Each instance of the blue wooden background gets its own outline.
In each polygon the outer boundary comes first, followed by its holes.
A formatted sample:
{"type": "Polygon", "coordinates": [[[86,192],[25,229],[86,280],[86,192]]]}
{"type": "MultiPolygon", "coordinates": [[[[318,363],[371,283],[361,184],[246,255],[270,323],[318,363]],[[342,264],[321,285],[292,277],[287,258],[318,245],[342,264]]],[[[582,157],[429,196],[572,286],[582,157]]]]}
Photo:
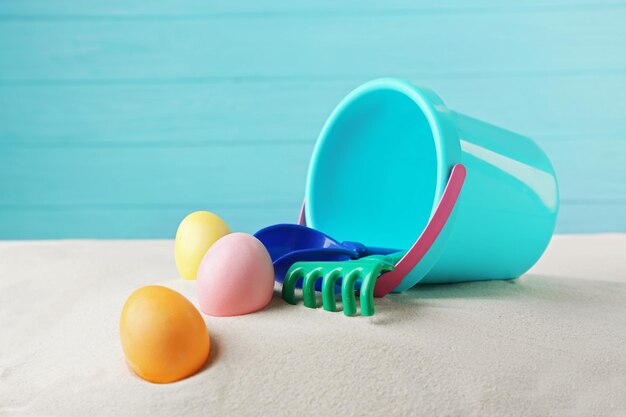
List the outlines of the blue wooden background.
{"type": "Polygon", "coordinates": [[[180,219],[188,212],[206,208],[223,216],[237,230],[251,231],[271,223],[294,220],[302,200],[308,159],[317,134],[329,112],[348,91],[368,79],[383,76],[400,76],[435,89],[451,108],[535,138],[551,157],[559,176],[562,208],[557,228],[558,233],[626,230],[626,2],[591,0],[538,0],[511,3],[499,0],[272,1],[190,0],[0,0],[0,238],[115,237],[172,237],[180,219]]]}

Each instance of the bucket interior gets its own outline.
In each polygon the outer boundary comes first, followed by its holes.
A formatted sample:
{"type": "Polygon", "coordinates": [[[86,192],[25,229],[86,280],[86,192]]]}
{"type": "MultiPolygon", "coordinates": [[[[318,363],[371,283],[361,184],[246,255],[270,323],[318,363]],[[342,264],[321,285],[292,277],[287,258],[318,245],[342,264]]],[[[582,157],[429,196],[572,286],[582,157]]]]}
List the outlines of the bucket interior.
{"type": "Polygon", "coordinates": [[[341,103],[330,118],[321,134],[312,159],[307,186],[307,217],[311,226],[340,240],[357,241],[367,245],[403,249],[409,249],[429,221],[434,206],[438,200],[437,183],[446,179],[438,178],[438,161],[434,137],[429,121],[420,107],[409,95],[399,89],[378,87],[373,89],[354,93],[341,103]]]}

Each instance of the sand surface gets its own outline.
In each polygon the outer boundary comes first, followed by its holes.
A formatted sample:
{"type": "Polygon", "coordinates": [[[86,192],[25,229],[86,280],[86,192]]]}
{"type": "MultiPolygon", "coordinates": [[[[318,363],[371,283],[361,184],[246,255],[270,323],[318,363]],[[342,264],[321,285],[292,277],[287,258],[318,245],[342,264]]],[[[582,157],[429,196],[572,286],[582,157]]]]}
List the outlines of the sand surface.
{"type": "Polygon", "coordinates": [[[151,385],[132,374],[125,363],[118,337],[118,318],[127,295],[140,286],[161,283],[179,291],[195,303],[195,283],[176,279],[172,241],[66,241],[0,242],[0,415],[33,416],[376,416],[626,416],[626,234],[556,236],[542,259],[526,276],[511,282],[485,282],[421,287],[377,301],[376,316],[348,318],[340,314],[287,305],[278,296],[262,313],[230,318],[205,317],[212,341],[211,358],[203,370],[193,377],[168,385],[151,385]]]}

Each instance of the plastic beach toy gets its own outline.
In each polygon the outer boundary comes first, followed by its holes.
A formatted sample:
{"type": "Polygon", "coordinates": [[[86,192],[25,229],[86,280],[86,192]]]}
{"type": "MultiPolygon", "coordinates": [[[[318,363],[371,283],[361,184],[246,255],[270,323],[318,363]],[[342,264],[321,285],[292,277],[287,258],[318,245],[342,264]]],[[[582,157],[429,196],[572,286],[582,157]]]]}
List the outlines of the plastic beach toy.
{"type": "Polygon", "coordinates": [[[193,304],[178,292],[161,286],[145,286],[132,293],[124,304],[120,319],[120,338],[125,357],[132,370],[143,379],[156,383],[169,383],[185,378],[197,372],[205,364],[210,352],[210,338],[205,324],[200,314],[193,304]]]}
{"type": "Polygon", "coordinates": [[[396,79],[380,79],[366,83],[349,94],[330,115],[318,138],[309,166],[301,223],[341,240],[359,241],[378,246],[406,250],[406,255],[395,266],[394,271],[383,274],[376,281],[375,296],[381,296],[391,291],[403,291],[420,282],[435,283],[516,278],[528,270],[541,256],[553,233],[558,210],[558,187],[553,168],[544,152],[531,139],[450,110],[433,91],[396,79]]]}
{"type": "Polygon", "coordinates": [[[260,241],[248,234],[235,232],[223,237],[213,244],[203,257],[198,270],[196,287],[199,307],[203,313],[213,316],[234,316],[246,314],[258,311],[266,307],[272,299],[274,284],[274,275],[271,260],[266,249],[260,241]]]}
{"type": "Polygon", "coordinates": [[[397,252],[399,249],[368,247],[360,243],[347,241],[339,242],[326,234],[302,225],[292,224],[277,224],[259,230],[254,236],[262,242],[267,249],[273,262],[275,278],[276,282],[282,282],[289,268],[296,262],[309,261],[342,261],[358,259],[367,256],[378,254],[384,255],[397,252]]]}
{"type": "MultiPolygon", "coordinates": [[[[448,182],[431,220],[417,240],[407,252],[397,252],[391,249],[367,247],[359,243],[351,242],[340,243],[325,234],[303,226],[284,224],[271,226],[259,231],[256,235],[268,249],[274,262],[276,281],[283,282],[282,296],[289,304],[296,304],[295,289],[298,283],[302,281],[302,293],[305,306],[317,309],[315,290],[322,290],[322,303],[325,310],[336,312],[335,293],[338,289],[341,293],[344,314],[353,316],[356,312],[355,291],[360,290],[361,314],[367,317],[374,314],[374,292],[378,296],[384,296],[399,285],[410,271],[418,264],[429,250],[448,220],[458,199],[465,177],[465,168],[459,163],[453,168],[448,182]]],[[[304,224],[302,212],[300,220],[304,224]]]]}
{"type": "Polygon", "coordinates": [[[206,211],[196,211],[186,216],[181,222],[176,232],[175,245],[175,259],[177,268],[181,277],[187,280],[196,280],[197,274],[200,263],[208,249],[220,238],[230,233],[231,231],[227,224],[219,217],[213,213],[206,211]]]}
{"type": "Polygon", "coordinates": [[[355,296],[356,284],[363,282],[360,286],[360,298],[361,316],[371,316],[375,313],[374,300],[374,290],[377,279],[381,275],[394,270],[394,265],[405,255],[404,251],[389,255],[374,255],[355,260],[335,262],[297,262],[293,264],[286,274],[282,289],[282,297],[290,304],[296,304],[295,289],[296,284],[299,280],[303,280],[302,290],[304,305],[310,308],[317,308],[315,289],[315,283],[322,281],[322,303],[324,310],[336,312],[335,287],[336,283],[341,279],[341,295],[344,314],[348,316],[356,314],[356,301],[355,296]]]}
{"type": "MultiPolygon", "coordinates": [[[[295,287],[299,280],[303,279],[302,292],[305,307],[317,308],[315,291],[321,283],[322,291],[322,303],[325,310],[335,312],[336,308],[335,295],[335,284],[341,280],[341,294],[344,314],[349,316],[356,313],[354,290],[360,290],[361,314],[370,317],[375,311],[373,301],[374,295],[381,297],[387,294],[400,285],[411,271],[415,268],[429,251],[448,221],[457,202],[465,179],[465,167],[459,163],[453,167],[448,183],[431,219],[419,237],[407,252],[399,252],[387,255],[375,255],[362,258],[356,261],[322,262],[297,262],[287,271],[282,288],[282,296],[289,304],[296,304],[295,287]]],[[[304,223],[304,205],[301,211],[300,222],[304,223]]]]}

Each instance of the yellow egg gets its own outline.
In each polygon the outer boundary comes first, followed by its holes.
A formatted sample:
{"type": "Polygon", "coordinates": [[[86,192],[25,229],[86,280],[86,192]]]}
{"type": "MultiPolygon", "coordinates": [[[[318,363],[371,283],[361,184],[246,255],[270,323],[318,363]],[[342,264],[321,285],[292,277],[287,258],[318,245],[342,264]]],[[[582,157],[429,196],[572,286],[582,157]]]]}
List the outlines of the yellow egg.
{"type": "Polygon", "coordinates": [[[232,231],[220,217],[208,211],[197,211],[190,214],[183,219],[178,228],[175,241],[175,260],[180,275],[183,279],[190,280],[195,280],[197,277],[198,268],[202,259],[210,247],[218,240],[232,231]]]}
{"type": "Polygon", "coordinates": [[[176,381],[192,375],[202,367],[208,358],[210,350],[210,341],[208,331],[199,312],[190,301],[176,291],[160,286],[146,286],[135,291],[127,300],[123,308],[120,321],[120,334],[123,351],[130,366],[137,375],[146,380],[157,383],[166,383],[176,381]]]}

